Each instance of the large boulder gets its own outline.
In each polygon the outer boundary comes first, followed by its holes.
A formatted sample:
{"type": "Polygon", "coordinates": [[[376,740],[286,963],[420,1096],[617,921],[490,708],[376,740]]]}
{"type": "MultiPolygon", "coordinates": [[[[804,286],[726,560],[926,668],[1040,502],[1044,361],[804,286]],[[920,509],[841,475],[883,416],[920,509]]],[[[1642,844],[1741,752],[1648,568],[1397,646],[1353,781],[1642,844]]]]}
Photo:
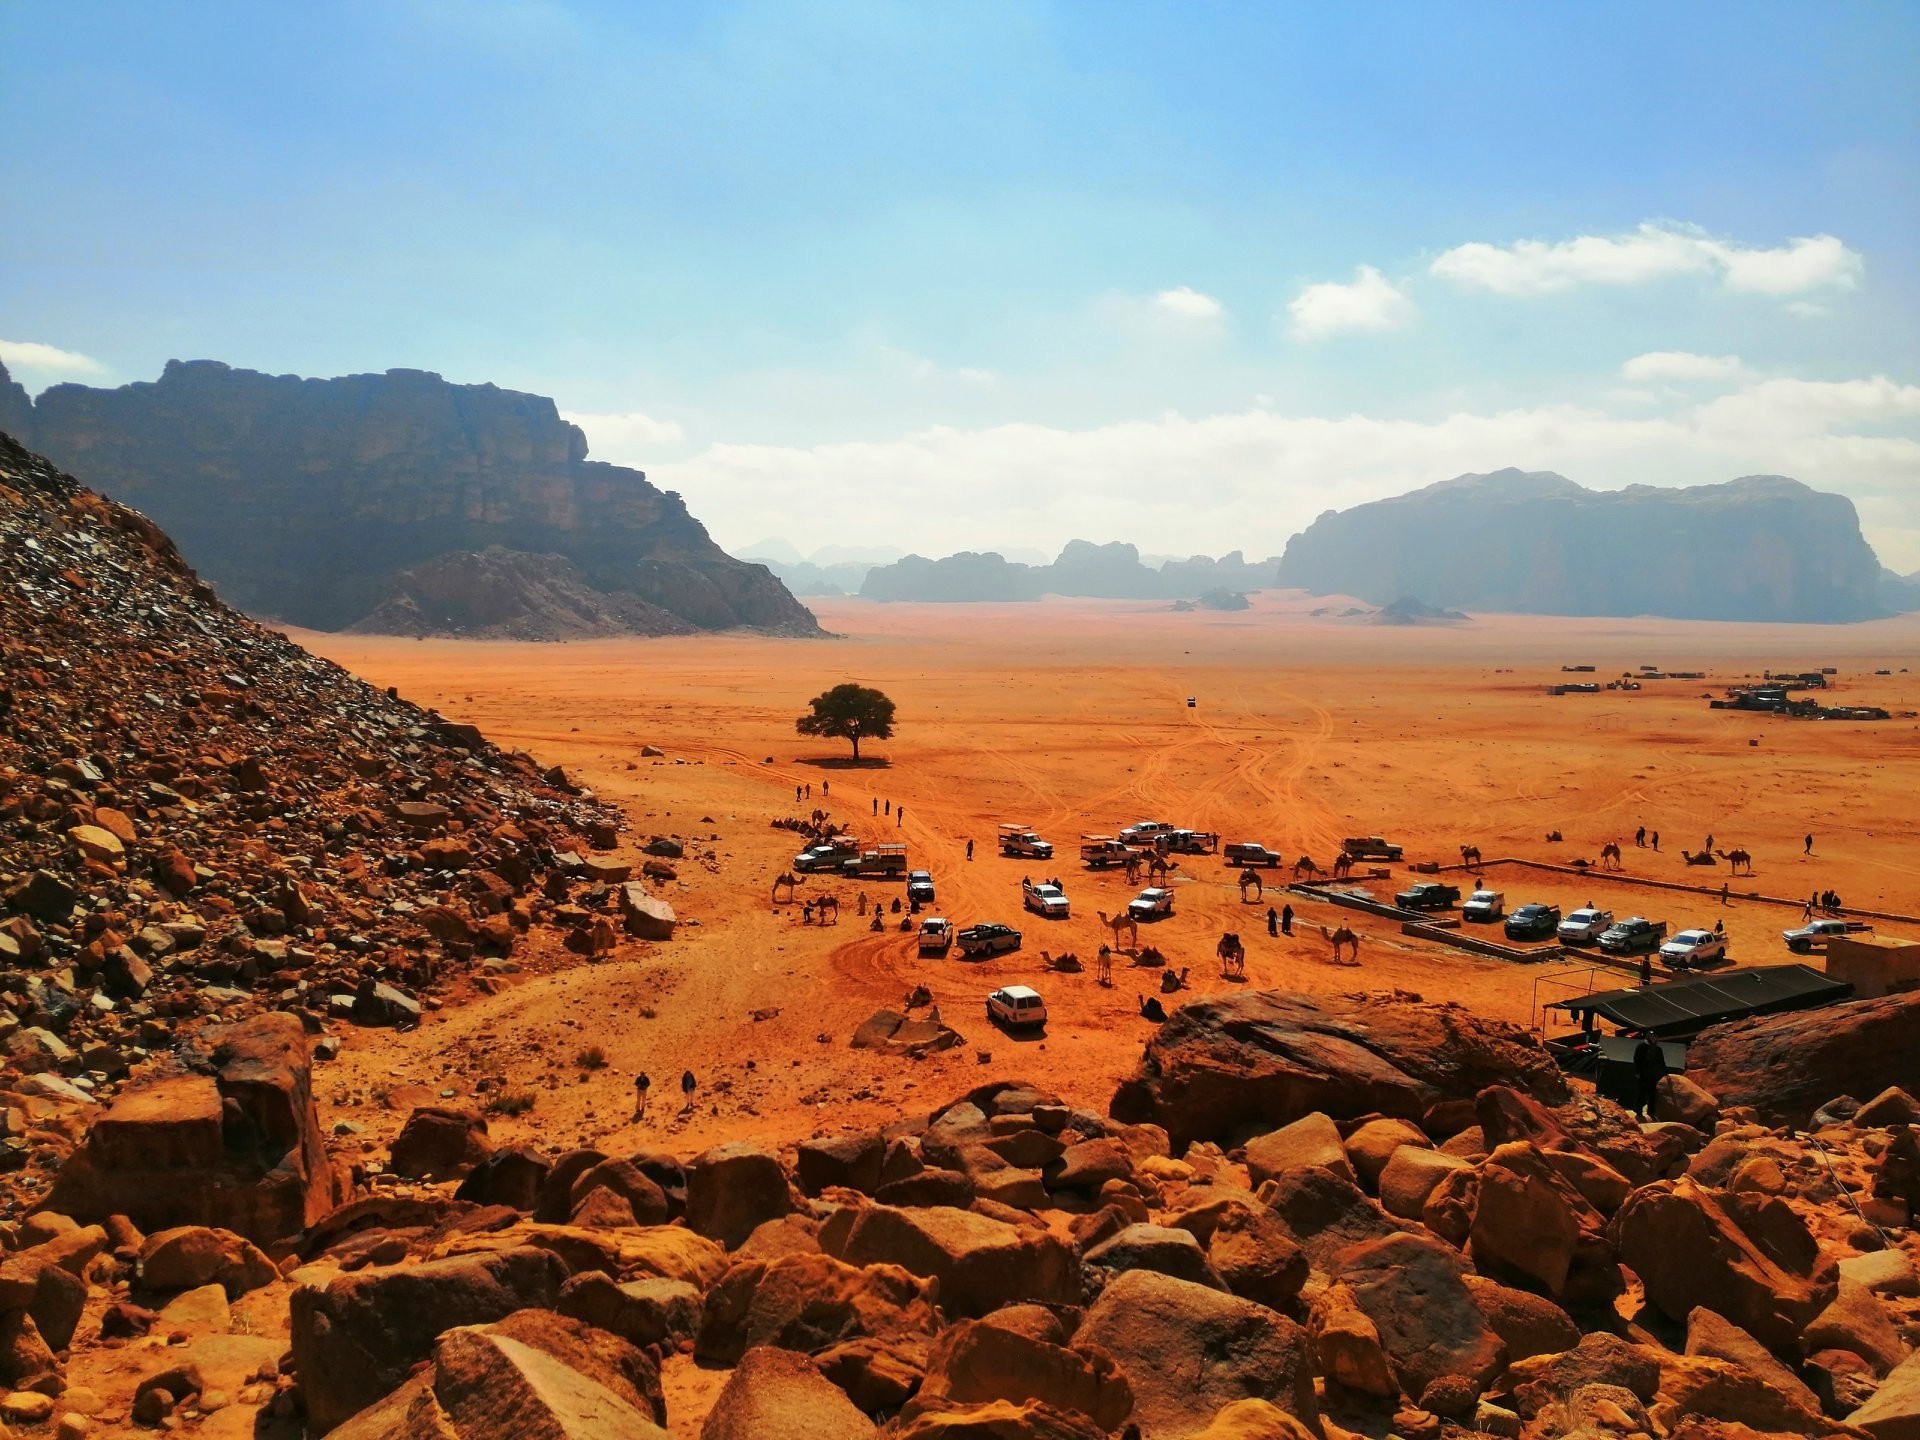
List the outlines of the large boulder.
{"type": "Polygon", "coordinates": [[[1208,1288],[1146,1270],[1118,1275],[1089,1310],[1074,1340],[1075,1348],[1097,1347],[1116,1360],[1131,1382],[1134,1398],[1133,1420],[1145,1440],[1181,1440],[1203,1432],[1221,1408],[1237,1400],[1262,1397],[1303,1420],[1316,1417],[1310,1340],[1302,1327],[1266,1307],[1208,1288]]]}
{"type": "Polygon", "coordinates": [[[413,1179],[443,1180],[466,1172],[492,1154],[485,1119],[476,1111],[456,1106],[420,1106],[413,1110],[392,1144],[389,1165],[394,1173],[413,1179]]]}
{"type": "Polygon", "coordinates": [[[450,1329],[433,1347],[430,1363],[383,1399],[358,1413],[332,1432],[337,1440],[491,1440],[507,1436],[534,1440],[664,1440],[665,1410],[655,1363],[628,1343],[557,1314],[527,1309],[497,1324],[450,1329]]]}
{"type": "Polygon", "coordinates": [[[938,1304],[951,1317],[978,1317],[1006,1305],[1028,1302],[1056,1305],[1078,1305],[1081,1291],[1077,1261],[1069,1244],[1049,1231],[1010,1224],[983,1215],[942,1206],[911,1210],[872,1204],[837,1216],[821,1232],[822,1247],[850,1265],[888,1264],[939,1281],[938,1304]]]}
{"type": "Polygon", "coordinates": [[[940,1327],[934,1304],[935,1284],[891,1263],[856,1267],[819,1252],[737,1264],[706,1294],[694,1355],[703,1365],[734,1365],[751,1347],[770,1346],[814,1354],[855,1337],[917,1336],[927,1343],[940,1327]]]}
{"type": "Polygon", "coordinates": [[[1325,1169],[1348,1181],[1355,1180],[1355,1173],[1334,1122],[1324,1113],[1314,1112],[1250,1140],[1245,1144],[1245,1161],[1250,1177],[1256,1185],[1292,1171],[1313,1168],[1325,1169]]]}
{"type": "Polygon", "coordinates": [[[887,1433],[895,1440],[1108,1440],[1109,1432],[1075,1412],[1059,1410],[1041,1401],[996,1400],[978,1403],[933,1399],[923,1406],[916,1404],[912,1419],[904,1419],[887,1433]]]}
{"type": "Polygon", "coordinates": [[[1849,1425],[1866,1432],[1876,1440],[1920,1440],[1920,1354],[1915,1354],[1889,1374],[1871,1399],[1846,1417],[1849,1425]]]}
{"type": "Polygon", "coordinates": [[[1288,1173],[1262,1186],[1260,1195],[1290,1237],[1303,1249],[1315,1268],[1330,1271],[1338,1254],[1351,1245],[1401,1232],[1408,1227],[1386,1214],[1379,1205],[1351,1182],[1325,1169],[1313,1168],[1288,1173]]]}
{"type": "Polygon", "coordinates": [[[638,1347],[658,1344],[673,1348],[683,1340],[692,1340],[698,1331],[703,1302],[700,1290],[682,1281],[650,1277],[619,1283],[603,1271],[586,1271],[571,1276],[561,1288],[555,1308],[561,1314],[613,1334],[638,1347]]]}
{"type": "Polygon", "coordinates": [[[776,1156],[760,1147],[738,1142],[719,1145],[697,1156],[687,1168],[687,1223],[698,1233],[718,1241],[731,1250],[740,1247],[760,1223],[789,1213],[793,1206],[786,1179],[776,1156]]]}
{"type": "Polygon", "coordinates": [[[1633,1193],[1612,1220],[1609,1232],[1621,1261],[1639,1277],[1653,1306],[1682,1324],[1696,1307],[1705,1307],[1743,1329],[1777,1354],[1797,1356],[1801,1334],[1833,1295],[1832,1283],[1822,1284],[1787,1271],[1761,1251],[1737,1225],[1713,1194],[1686,1177],[1643,1187],[1633,1193]]]}
{"type": "Polygon", "coordinates": [[[248,1240],[229,1231],[197,1226],[169,1229],[146,1238],[139,1251],[138,1262],[142,1285],[159,1292],[176,1292],[218,1283],[231,1300],[280,1278],[271,1260],[248,1240]]]}
{"type": "Polygon", "coordinates": [[[1177,1009],[1149,1042],[1140,1068],[1114,1094],[1109,1112],[1120,1122],[1154,1122],[1165,1128],[1177,1152],[1198,1139],[1226,1140],[1249,1129],[1268,1130],[1319,1110],[1338,1120],[1374,1114],[1418,1121],[1438,1102],[1469,1100],[1488,1085],[1508,1084],[1554,1104],[1569,1097],[1565,1079],[1540,1042],[1518,1026],[1480,1018],[1462,1005],[1425,1003],[1387,994],[1357,997],[1309,996],[1267,991],[1204,999],[1177,1009]]]}
{"type": "Polygon", "coordinates": [[[401,1386],[414,1366],[429,1356],[439,1335],[453,1327],[490,1323],[526,1308],[552,1309],[568,1271],[558,1256],[544,1249],[522,1248],[342,1275],[323,1287],[305,1286],[293,1291],[290,1307],[291,1347],[302,1384],[310,1432],[322,1435],[401,1386]]]}
{"type": "Polygon", "coordinates": [[[1430,1388],[1443,1381],[1462,1381],[1476,1397],[1503,1365],[1507,1352],[1465,1282],[1467,1265],[1458,1252],[1432,1237],[1399,1234],[1355,1246],[1341,1253],[1337,1263],[1338,1278],[1352,1290],[1354,1301],[1373,1323],[1403,1393],[1416,1402],[1425,1402],[1430,1388]]]}
{"type": "Polygon", "coordinates": [[[902,1416],[903,1420],[953,1404],[980,1405],[998,1401],[1020,1404],[1037,1401],[1051,1408],[1089,1417],[1102,1435],[1118,1429],[1134,1410],[1131,1383],[1112,1358],[1097,1348],[1073,1349],[985,1322],[961,1321],[943,1332],[928,1359],[925,1380],[902,1416]]]}
{"type": "Polygon", "coordinates": [[[718,1396],[699,1433],[702,1440],[868,1440],[878,1434],[875,1426],[804,1355],[768,1347],[751,1350],[741,1359],[718,1396]]]}
{"type": "Polygon", "coordinates": [[[1485,1316],[1488,1325],[1506,1346],[1509,1361],[1569,1351],[1579,1343],[1582,1333],[1569,1315],[1550,1299],[1522,1290],[1506,1286],[1482,1276],[1470,1273],[1462,1278],[1478,1309],[1485,1316]]]}
{"type": "Polygon", "coordinates": [[[1538,1288],[1555,1297],[1566,1297],[1572,1288],[1585,1299],[1617,1294],[1620,1282],[1605,1233],[1606,1219],[1584,1198],[1553,1161],[1556,1152],[1541,1151],[1530,1143],[1517,1141],[1499,1146],[1479,1168],[1468,1244],[1476,1267],[1485,1274],[1538,1288]]]}
{"type": "Polygon", "coordinates": [[[1912,1078],[1912,1057],[1920,1048],[1920,992],[1908,992],[1820,1008],[1735,1021],[1707,1029],[1688,1046],[1688,1077],[1715,1097],[1722,1108],[1753,1107],[1766,1123],[1806,1126],[1813,1112],[1837,1095],[1875,1096],[1912,1078]]]}
{"type": "Polygon", "coordinates": [[[1305,1253],[1286,1231],[1286,1227],[1267,1209],[1233,1204],[1225,1207],[1213,1222],[1206,1244],[1207,1260],[1232,1293],[1277,1310],[1293,1305],[1309,1275],[1309,1263],[1305,1253]]]}
{"type": "Polygon", "coordinates": [[[272,1012],[202,1030],[182,1059],[196,1069],[128,1087],[93,1125],[84,1143],[62,1164],[44,1206],[83,1221],[100,1222],[121,1213],[149,1232],[187,1224],[228,1228],[261,1245],[298,1233],[350,1198],[350,1181],[329,1159],[312,1093],[308,1039],[297,1016],[272,1012]]]}
{"type": "Polygon", "coordinates": [[[1213,1267],[1194,1236],[1186,1230],[1162,1227],[1148,1223],[1133,1223],[1088,1249],[1083,1256],[1083,1273],[1090,1293],[1105,1286],[1116,1274],[1136,1270],[1150,1270],[1220,1290],[1228,1288],[1213,1267]]]}

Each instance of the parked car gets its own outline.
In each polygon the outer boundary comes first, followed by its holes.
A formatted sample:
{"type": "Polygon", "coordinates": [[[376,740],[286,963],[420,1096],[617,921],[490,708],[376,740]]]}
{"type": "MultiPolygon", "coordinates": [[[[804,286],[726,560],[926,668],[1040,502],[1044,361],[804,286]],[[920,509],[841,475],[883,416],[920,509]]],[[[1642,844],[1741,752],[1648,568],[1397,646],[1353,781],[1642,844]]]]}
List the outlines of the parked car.
{"type": "Polygon", "coordinates": [[[1659,956],[1662,964],[1672,969],[1704,968],[1725,963],[1730,945],[1724,934],[1705,929],[1689,929],[1679,932],[1659,947],[1659,956]]]}
{"type": "Polygon", "coordinates": [[[1172,914],[1175,893],[1170,889],[1158,887],[1143,889],[1128,905],[1128,915],[1137,921],[1147,921],[1172,914]]]}
{"type": "Polygon", "coordinates": [[[1522,906],[1506,918],[1504,928],[1506,938],[1517,940],[1555,939],[1561,920],[1561,912],[1559,907],[1537,902],[1531,902],[1522,906]]]}
{"type": "Polygon", "coordinates": [[[923,920],[918,937],[918,949],[921,956],[945,954],[954,940],[954,927],[950,921],[939,917],[931,917],[923,920]]]}
{"type": "Polygon", "coordinates": [[[1166,822],[1144,821],[1123,828],[1119,833],[1119,839],[1134,844],[1150,844],[1159,837],[1172,835],[1176,827],[1166,822]]]}
{"type": "Polygon", "coordinates": [[[917,870],[909,873],[907,880],[906,895],[909,903],[932,904],[935,900],[935,886],[930,872],[923,870],[917,870]]]}
{"type": "Polygon", "coordinates": [[[1462,907],[1461,919],[1466,922],[1491,923],[1504,918],[1504,896],[1502,892],[1478,888],[1469,898],[1462,907]]]}
{"type": "Polygon", "coordinates": [[[1388,842],[1379,836],[1349,837],[1342,840],[1341,844],[1343,852],[1357,860],[1378,860],[1396,862],[1402,860],[1403,850],[1400,845],[1388,842]]]}
{"type": "Polygon", "coordinates": [[[986,1003],[987,1016],[991,1022],[1010,1028],[1025,1027],[1043,1028],[1047,1020],[1046,1006],[1041,996],[1030,987],[1015,985],[1002,988],[989,993],[986,1003]]]}
{"type": "Polygon", "coordinates": [[[1035,883],[1023,879],[1022,886],[1023,905],[1028,910],[1050,919],[1068,918],[1069,913],[1069,900],[1061,888],[1049,882],[1035,883]]]}
{"type": "Polygon", "coordinates": [[[1001,852],[1004,856],[1016,858],[1052,859],[1053,846],[1022,824],[1002,824],[999,828],[999,844],[1001,852]]]}
{"type": "Polygon", "coordinates": [[[1396,894],[1394,903],[1402,909],[1423,910],[1437,910],[1449,908],[1458,903],[1460,896],[1459,887],[1439,882],[1422,882],[1396,894]]]}
{"type": "Polygon", "coordinates": [[[1817,948],[1824,949],[1829,940],[1837,936],[1871,931],[1872,927],[1869,923],[1833,918],[1816,919],[1805,925],[1781,932],[1789,950],[1795,953],[1809,953],[1817,948]]]}
{"type": "Polygon", "coordinates": [[[982,958],[1019,949],[1021,942],[1021,932],[1009,926],[995,922],[984,922],[960,930],[955,938],[963,957],[982,958]]]}
{"type": "Polygon", "coordinates": [[[1658,951],[1665,942],[1667,935],[1667,922],[1656,922],[1640,916],[1633,916],[1617,922],[1600,933],[1597,940],[1599,948],[1613,954],[1636,954],[1658,951]]]}
{"type": "Polygon", "coordinates": [[[1612,912],[1588,906],[1574,910],[1559,923],[1557,930],[1558,937],[1564,944],[1581,945],[1596,943],[1600,935],[1614,923],[1612,912]]]}
{"type": "Polygon", "coordinates": [[[812,845],[793,858],[790,866],[797,874],[821,871],[838,871],[847,859],[859,856],[859,842],[830,841],[812,845]]]}

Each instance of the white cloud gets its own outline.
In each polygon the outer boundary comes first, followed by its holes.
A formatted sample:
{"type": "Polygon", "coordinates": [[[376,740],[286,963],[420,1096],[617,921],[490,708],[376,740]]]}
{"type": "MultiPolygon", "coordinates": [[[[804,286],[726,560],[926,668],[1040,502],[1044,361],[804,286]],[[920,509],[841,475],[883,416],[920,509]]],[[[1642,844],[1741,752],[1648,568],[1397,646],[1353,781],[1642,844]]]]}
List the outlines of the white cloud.
{"type": "Polygon", "coordinates": [[[102,374],[105,368],[101,363],[87,356],[38,342],[0,340],[0,362],[8,366],[55,374],[102,374]]]}
{"type": "Polygon", "coordinates": [[[1431,274],[1463,285],[1517,298],[1549,294],[1584,285],[1637,285],[1684,275],[1717,276],[1728,290],[1784,296],[1823,288],[1850,289],[1856,284],[1862,269],[1862,258],[1833,235],[1796,238],[1777,248],[1753,248],[1712,236],[1696,228],[1649,221],[1627,234],[1608,236],[1587,235],[1556,243],[1525,239],[1506,247],[1476,241],[1445,251],[1430,264],[1431,274]]]}
{"type": "Polygon", "coordinates": [[[656,469],[656,479],[687,495],[692,509],[724,539],[748,542],[775,524],[799,545],[883,539],[930,555],[1023,542],[1052,548],[1092,530],[1168,552],[1275,554],[1320,511],[1388,496],[1463,472],[1512,466],[1560,471],[1589,486],[1708,483],[1750,473],[1783,473],[1853,497],[1865,516],[1883,517],[1867,532],[1886,562],[1903,571],[1920,566],[1920,525],[1888,523],[1887,516],[1909,515],[1919,473],[1920,387],[1876,378],[1844,382],[1762,381],[1729,395],[1649,413],[1645,405],[1554,405],[1415,420],[1367,416],[1287,416],[1262,409],[1196,418],[1175,415],[1079,430],[1021,423],[972,430],[938,426],[888,440],[807,446],[721,445],[656,469]]]}
{"type": "Polygon", "coordinates": [[[1696,381],[1734,378],[1745,372],[1742,363],[1737,356],[1710,356],[1678,351],[1656,351],[1637,356],[1622,364],[1620,373],[1623,378],[1635,381],[1667,380],[1678,381],[1696,381]]]}
{"type": "Polygon", "coordinates": [[[1184,320],[1209,323],[1218,321],[1224,317],[1224,307],[1216,298],[1183,285],[1156,293],[1152,300],[1152,305],[1165,314],[1184,320]]]}
{"type": "Polygon", "coordinates": [[[561,418],[580,427],[587,434],[590,454],[596,459],[634,466],[645,467],[656,462],[661,451],[679,448],[685,441],[685,432],[678,423],[649,416],[638,411],[600,414],[561,411],[561,418]]]}
{"type": "Polygon", "coordinates": [[[1413,307],[1404,294],[1372,266],[1361,265],[1352,284],[1324,282],[1306,286],[1288,306],[1289,332],[1297,340],[1312,341],[1345,332],[1374,332],[1392,329],[1410,315],[1413,307]]]}

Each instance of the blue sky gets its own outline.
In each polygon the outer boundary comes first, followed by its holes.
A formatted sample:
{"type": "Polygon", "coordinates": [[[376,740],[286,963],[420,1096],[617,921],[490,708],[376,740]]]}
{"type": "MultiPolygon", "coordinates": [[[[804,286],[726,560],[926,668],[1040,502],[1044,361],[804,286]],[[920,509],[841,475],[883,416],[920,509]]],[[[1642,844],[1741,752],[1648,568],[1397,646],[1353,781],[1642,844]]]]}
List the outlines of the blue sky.
{"type": "Polygon", "coordinates": [[[1920,86],[1920,7],[1892,5],[575,4],[469,0],[171,6],[70,2],[0,7],[0,357],[30,387],[152,378],[170,356],[317,375],[413,366],[551,395],[586,427],[596,456],[636,464],[682,492],[723,543],[882,544],[924,551],[1121,537],[1153,550],[1271,553],[1316,513],[1475,468],[1550,467],[1593,485],[1701,483],[1772,471],[1850,493],[1889,564],[1920,568],[1920,86]]]}

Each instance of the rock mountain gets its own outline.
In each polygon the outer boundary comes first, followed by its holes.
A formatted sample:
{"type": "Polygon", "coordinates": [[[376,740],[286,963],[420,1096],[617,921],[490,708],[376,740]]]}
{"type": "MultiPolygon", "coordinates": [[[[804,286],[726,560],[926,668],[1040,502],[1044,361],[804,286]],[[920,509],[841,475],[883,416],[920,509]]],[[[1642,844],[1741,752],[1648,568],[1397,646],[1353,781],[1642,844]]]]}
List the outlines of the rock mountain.
{"type": "Polygon", "coordinates": [[[962,552],[934,561],[916,554],[870,571],[859,591],[862,597],[881,600],[949,602],[1037,600],[1042,594],[1115,599],[1192,599],[1212,590],[1242,591],[1275,585],[1275,560],[1247,562],[1238,550],[1217,558],[1201,555],[1170,561],[1158,570],[1143,563],[1135,545],[1072,540],[1050,565],[1031,565],[1007,559],[996,552],[962,552]]]}
{"type": "Polygon", "coordinates": [[[1458,477],[1397,497],[1324,514],[1290,542],[1279,565],[1279,583],[1317,593],[1344,593],[1381,605],[1411,594],[1435,606],[1522,613],[1599,616],[1649,614],[1681,619],[1834,622],[1871,618],[1887,612],[1879,562],[1861,532],[1852,501],[1781,476],[1747,476],[1722,484],[1682,488],[1634,487],[1598,493],[1554,473],[1507,470],[1458,477]]]}
{"type": "Polygon", "coordinates": [[[820,634],[814,618],[766,568],[737,561],[716,546],[676,493],[655,488],[641,471],[587,460],[587,441],[548,398],[482,385],[457,385],[414,369],[320,380],[268,375],[209,361],[171,361],[158,381],[105,389],[60,384],[33,401],[0,369],[0,428],[164,526],[198,570],[244,611],[314,628],[549,638],[618,633],[656,634],[743,627],[794,635],[820,634]]]}

